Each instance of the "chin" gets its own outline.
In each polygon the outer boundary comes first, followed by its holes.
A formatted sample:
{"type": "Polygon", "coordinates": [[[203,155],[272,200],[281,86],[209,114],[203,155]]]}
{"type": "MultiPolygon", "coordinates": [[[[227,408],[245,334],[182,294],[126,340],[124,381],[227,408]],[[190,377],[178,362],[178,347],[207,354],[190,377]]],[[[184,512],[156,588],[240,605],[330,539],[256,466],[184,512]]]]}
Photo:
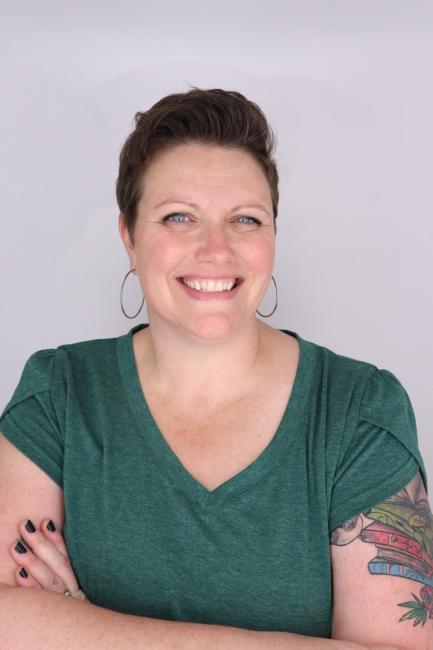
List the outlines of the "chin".
{"type": "Polygon", "coordinates": [[[238,321],[235,322],[226,316],[219,315],[209,316],[210,315],[196,318],[193,319],[191,323],[182,323],[185,329],[187,330],[197,337],[208,340],[219,340],[229,335],[235,331],[238,321]]]}

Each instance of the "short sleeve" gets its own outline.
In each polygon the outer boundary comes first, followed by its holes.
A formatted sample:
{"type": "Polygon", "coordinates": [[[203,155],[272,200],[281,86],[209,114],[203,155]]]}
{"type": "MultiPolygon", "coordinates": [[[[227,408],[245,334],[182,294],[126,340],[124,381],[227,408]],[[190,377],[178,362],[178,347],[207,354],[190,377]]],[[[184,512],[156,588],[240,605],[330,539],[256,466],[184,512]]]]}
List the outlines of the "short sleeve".
{"type": "Polygon", "coordinates": [[[10,400],[0,416],[0,432],[17,448],[36,464],[61,487],[63,487],[63,457],[64,441],[52,397],[52,375],[56,352],[54,349],[45,349],[36,352],[30,356],[25,365],[18,384],[10,400]]]}
{"type": "Polygon", "coordinates": [[[416,420],[410,399],[405,389],[394,374],[384,369],[375,369],[367,380],[360,402],[358,415],[355,419],[355,424],[343,437],[333,484],[330,508],[329,529],[333,529],[349,519],[391,496],[407,485],[419,469],[427,491],[427,475],[418,446],[416,420]]]}

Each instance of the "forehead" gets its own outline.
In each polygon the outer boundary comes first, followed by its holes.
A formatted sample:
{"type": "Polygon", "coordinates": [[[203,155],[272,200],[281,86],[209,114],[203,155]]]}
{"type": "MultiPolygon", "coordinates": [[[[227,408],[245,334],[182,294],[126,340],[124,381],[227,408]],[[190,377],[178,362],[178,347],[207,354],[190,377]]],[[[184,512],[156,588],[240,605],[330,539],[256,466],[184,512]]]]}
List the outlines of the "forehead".
{"type": "Polygon", "coordinates": [[[147,203],[154,203],[176,190],[182,192],[189,191],[209,193],[228,192],[242,192],[255,197],[259,197],[264,201],[270,201],[270,188],[263,170],[260,165],[251,154],[239,148],[225,148],[221,146],[205,143],[189,143],[175,146],[157,153],[144,174],[142,181],[142,199],[147,203]]]}

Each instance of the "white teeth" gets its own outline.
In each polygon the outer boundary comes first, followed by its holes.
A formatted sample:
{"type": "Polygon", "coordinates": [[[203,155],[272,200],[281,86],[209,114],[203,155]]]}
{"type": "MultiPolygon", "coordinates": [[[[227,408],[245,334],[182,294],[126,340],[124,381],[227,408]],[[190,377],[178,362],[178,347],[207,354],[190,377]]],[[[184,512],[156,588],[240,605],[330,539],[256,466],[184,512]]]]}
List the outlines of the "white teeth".
{"type": "Polygon", "coordinates": [[[191,288],[201,291],[216,292],[231,290],[236,282],[236,279],[226,281],[218,280],[216,281],[212,279],[206,280],[187,280],[182,278],[182,282],[191,288]]]}

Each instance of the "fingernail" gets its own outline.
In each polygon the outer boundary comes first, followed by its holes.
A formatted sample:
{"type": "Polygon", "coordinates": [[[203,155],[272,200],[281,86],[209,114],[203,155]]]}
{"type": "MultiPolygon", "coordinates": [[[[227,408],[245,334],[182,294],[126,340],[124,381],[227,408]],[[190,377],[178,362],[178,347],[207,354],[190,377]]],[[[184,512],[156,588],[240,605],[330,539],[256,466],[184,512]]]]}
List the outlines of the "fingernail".
{"type": "Polygon", "coordinates": [[[28,573],[24,567],[19,571],[19,573],[23,578],[27,578],[28,577],[28,573]]]}
{"type": "Polygon", "coordinates": [[[15,547],[15,551],[19,553],[26,553],[27,551],[27,550],[23,544],[19,541],[18,542],[15,547]]]}
{"type": "Polygon", "coordinates": [[[21,543],[26,549],[31,551],[32,553],[33,551],[33,550],[30,544],[20,535],[18,539],[17,537],[17,542],[21,542],[21,543]]]}
{"type": "Polygon", "coordinates": [[[50,520],[47,525],[47,529],[52,532],[55,532],[56,529],[54,523],[50,520]]]}
{"type": "Polygon", "coordinates": [[[31,520],[28,520],[26,524],[25,525],[26,530],[30,533],[34,533],[36,529],[35,528],[31,520]]]}

